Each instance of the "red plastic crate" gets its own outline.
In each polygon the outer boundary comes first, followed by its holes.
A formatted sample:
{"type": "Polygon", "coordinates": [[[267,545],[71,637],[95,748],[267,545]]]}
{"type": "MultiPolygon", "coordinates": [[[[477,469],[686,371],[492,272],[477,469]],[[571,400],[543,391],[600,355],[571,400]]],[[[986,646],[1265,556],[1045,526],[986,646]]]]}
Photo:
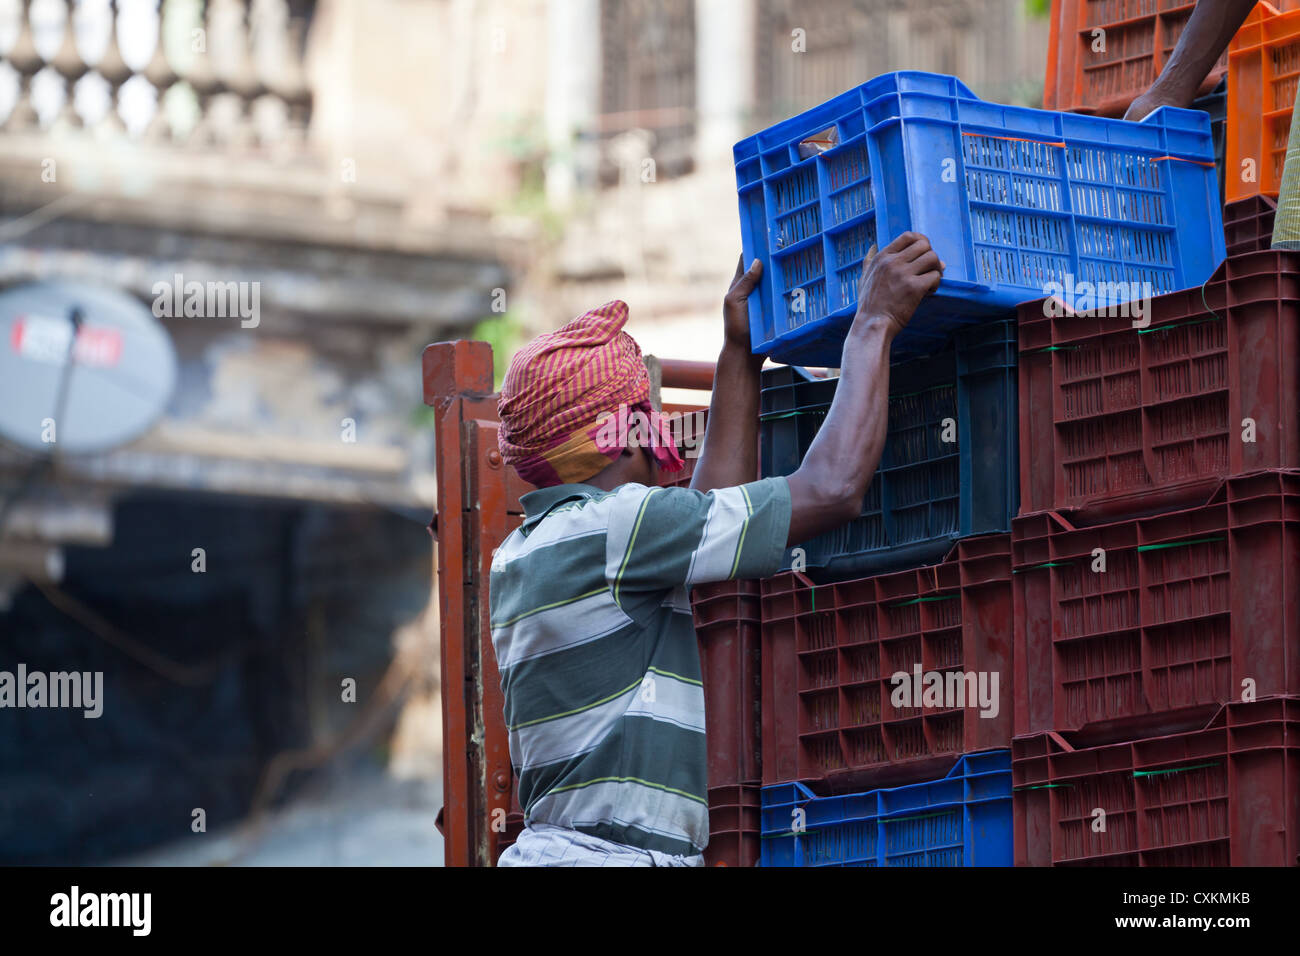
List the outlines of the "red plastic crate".
{"type": "Polygon", "coordinates": [[[761,777],[760,598],[758,581],[730,581],[698,586],[692,590],[692,606],[701,655],[708,762],[708,784],[710,788],[756,782],[761,777]]]}
{"type": "Polygon", "coordinates": [[[1134,328],[1132,318],[1094,313],[1045,317],[1045,299],[1020,306],[1019,417],[1021,515],[1044,510],[1076,511],[1075,523],[1092,522],[1202,502],[1224,477],[1256,469],[1300,467],[1300,253],[1258,252],[1226,260],[1205,286],[1151,298],[1148,327],[1134,328]],[[1255,420],[1254,442],[1244,442],[1246,417],[1255,420]]]}
{"type": "Polygon", "coordinates": [[[1053,733],[1017,738],[1011,743],[1015,866],[1295,866],[1300,848],[1300,699],[1275,697],[1226,705],[1203,729],[1088,748],[1076,748],[1064,736],[1053,733]]]}
{"type": "MultiPolygon", "coordinates": [[[[1196,3],[1192,0],[1052,0],[1048,57],[1042,107],[1121,118],[1133,100],[1148,89],[1168,60],[1196,3]],[[1105,49],[1093,51],[1101,38],[1105,49]],[[1095,30],[1104,30],[1104,36],[1094,35],[1095,30]]],[[[1216,86],[1228,67],[1226,55],[1218,61],[1197,94],[1206,94],[1216,86]]]]}
{"type": "Polygon", "coordinates": [[[663,405],[662,410],[665,415],[676,415],[681,417],[683,423],[674,427],[681,430],[684,439],[688,434],[694,444],[693,448],[688,444],[681,445],[678,450],[683,460],[684,468],[677,472],[660,471],[658,484],[662,487],[673,487],[688,488],[692,479],[694,470],[697,465],[707,419],[707,408],[677,404],[663,405]]]}
{"type": "Polygon", "coordinates": [[[1227,203],[1224,210],[1224,225],[1227,253],[1230,258],[1247,253],[1270,250],[1276,211],[1276,203],[1271,197],[1256,195],[1249,198],[1227,203]]]}
{"type": "Polygon", "coordinates": [[[947,772],[956,755],[1007,746],[1011,733],[1010,677],[1012,637],[1010,539],[1006,533],[959,540],[942,564],[874,577],[818,586],[793,571],[763,581],[763,784],[824,781],[825,788],[844,792],[918,781],[947,772]],[[891,675],[912,672],[918,664],[924,673],[961,671],[998,675],[997,714],[984,718],[975,702],[966,707],[893,706],[891,675]]]}
{"type": "Polygon", "coordinates": [[[1257,4],[1229,45],[1224,195],[1229,202],[1260,194],[1276,197],[1280,188],[1300,68],[1300,12],[1293,3],[1257,4]]]}
{"type": "Polygon", "coordinates": [[[1252,680],[1255,695],[1300,694],[1300,472],[1274,471],[1230,478],[1202,507],[1088,528],[1072,528],[1054,512],[1016,518],[1012,531],[1015,568],[1015,733],[1085,730],[1095,740],[1122,733],[1151,733],[1196,725],[1221,704],[1240,699],[1252,680]]]}
{"type": "Polygon", "coordinates": [[[710,828],[709,843],[704,852],[705,862],[707,866],[758,866],[761,853],[761,807],[760,788],[757,783],[710,788],[708,792],[710,828]]]}

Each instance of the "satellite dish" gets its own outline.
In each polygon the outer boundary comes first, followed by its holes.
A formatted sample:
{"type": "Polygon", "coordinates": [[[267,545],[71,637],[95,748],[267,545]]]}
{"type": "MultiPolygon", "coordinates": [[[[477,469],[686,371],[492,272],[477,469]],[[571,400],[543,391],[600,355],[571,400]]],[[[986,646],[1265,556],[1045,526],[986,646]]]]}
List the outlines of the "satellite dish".
{"type": "Polygon", "coordinates": [[[70,281],[45,281],[21,285],[0,293],[0,437],[36,452],[78,454],[104,451],[129,442],[147,430],[163,412],[176,385],[177,361],[170,337],[144,304],[120,289],[70,281]]]}

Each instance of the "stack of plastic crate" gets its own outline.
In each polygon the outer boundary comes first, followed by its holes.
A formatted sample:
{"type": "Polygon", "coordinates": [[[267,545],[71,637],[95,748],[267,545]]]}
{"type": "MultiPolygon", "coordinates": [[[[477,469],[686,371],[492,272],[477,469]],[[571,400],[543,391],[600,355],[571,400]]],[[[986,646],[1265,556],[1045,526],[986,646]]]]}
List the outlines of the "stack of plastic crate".
{"type": "Polygon", "coordinates": [[[1020,307],[1021,512],[1012,529],[1015,605],[1013,778],[1018,865],[1164,865],[1295,864],[1300,846],[1300,805],[1293,796],[1300,767],[1300,633],[1300,347],[1300,254],[1249,250],[1228,258],[1205,285],[1153,298],[1140,314],[1070,313],[1047,299],[1020,307]]]}
{"type": "Polygon", "coordinates": [[[763,865],[1008,865],[1011,859],[1009,745],[1012,714],[1003,683],[1011,673],[1012,602],[1008,535],[1000,534],[962,539],[942,564],[820,585],[794,570],[763,581],[762,690],[763,865]],[[962,699],[930,694],[937,680],[940,690],[959,690],[962,699]],[[968,755],[991,750],[979,761],[968,755]]]}
{"type": "MultiPolygon", "coordinates": [[[[1286,465],[1294,456],[1292,413],[1277,400],[1294,402],[1294,283],[1284,259],[1234,258],[1269,246],[1276,189],[1300,64],[1290,48],[1297,18],[1260,3],[1206,82],[1206,89],[1220,77],[1226,131],[1215,130],[1229,261],[1205,288],[1156,299],[1138,330],[1129,319],[1047,318],[1034,304],[1021,310],[1022,510],[1054,510],[1018,521],[1014,533],[1017,570],[1016,733],[1055,732],[1015,742],[1018,863],[1240,862],[1240,839],[1222,825],[1242,788],[1227,797],[1227,756],[1210,766],[1187,761],[1155,767],[1150,758],[1208,738],[1202,722],[1228,719],[1215,711],[1253,667],[1283,667],[1295,653],[1277,627],[1286,610],[1268,588],[1286,584],[1285,562],[1257,576],[1253,566],[1271,546],[1290,540],[1285,522],[1236,524],[1236,511],[1283,506],[1291,486],[1217,484],[1247,468],[1286,465]],[[1071,749],[1118,739],[1137,741],[1076,755],[1071,749]],[[1259,623],[1267,635],[1253,648],[1239,634],[1259,623]],[[1160,738],[1161,729],[1196,729],[1202,736],[1160,738]],[[1261,413],[1267,438],[1249,433],[1261,413]],[[1154,510],[1168,513],[1136,521],[1124,517],[1154,510]],[[1107,761],[1119,768],[1109,776],[1095,771],[1107,761]]],[[[1044,102],[1061,108],[1117,115],[1153,81],[1172,49],[1193,5],[1056,0],[1044,102]]],[[[1262,819],[1287,831],[1286,815],[1261,792],[1262,819]]],[[[1254,693],[1274,692],[1288,684],[1283,678],[1254,693]]],[[[1214,98],[1196,104],[1214,112],[1214,98]]]]}
{"type": "Polygon", "coordinates": [[[759,789],[761,780],[760,643],[759,585],[757,581],[735,581],[696,586],[692,593],[692,609],[700,648],[707,744],[710,838],[705,854],[706,865],[753,866],[759,862],[759,789]]]}
{"type": "MultiPolygon", "coordinates": [[[[1300,69],[1300,11],[1288,1],[1256,5],[1204,87],[1223,84],[1200,108],[1223,113],[1215,144],[1223,197],[1227,259],[1205,283],[1154,297],[1138,312],[1108,308],[1079,315],[1048,299],[1019,307],[1021,515],[1011,530],[1015,578],[1015,738],[1012,743],[1016,863],[1030,865],[1188,865],[1295,864],[1300,846],[1300,696],[1300,626],[1296,618],[1300,549],[1300,432],[1296,365],[1300,358],[1300,257],[1268,251],[1300,69]]],[[[1045,104],[1117,117],[1153,81],[1171,53],[1194,4],[1140,0],[1055,0],[1045,104]]]]}
{"type": "Polygon", "coordinates": [[[1015,305],[1055,289],[1077,306],[1091,284],[1106,283],[1165,291],[1200,285],[1224,255],[1213,142],[1207,116],[1165,109],[1141,124],[985,103],[953,77],[905,71],[881,77],[737,144],[735,158],[745,256],[765,261],[763,283],[750,301],[751,337],[757,351],[789,366],[764,372],[761,416],[763,475],[788,474],[799,466],[833,399],[837,380],[795,366],[835,367],[856,308],[864,254],[909,230],[926,234],[947,267],[941,284],[893,344],[888,440],[859,518],[845,528],[790,549],[784,573],[762,582],[762,856],[771,865],[979,865],[1011,862],[1010,768],[1013,601],[1010,527],[1018,499],[1015,305]]]}

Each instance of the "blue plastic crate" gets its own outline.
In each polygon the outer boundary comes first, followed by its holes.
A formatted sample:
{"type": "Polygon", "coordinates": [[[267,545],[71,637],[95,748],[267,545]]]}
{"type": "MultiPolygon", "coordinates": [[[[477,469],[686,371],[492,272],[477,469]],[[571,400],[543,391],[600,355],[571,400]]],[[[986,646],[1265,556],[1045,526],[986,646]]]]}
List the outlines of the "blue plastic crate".
{"type": "Polygon", "coordinates": [[[1013,865],[1011,758],[1008,749],[963,755],[945,778],[925,783],[842,796],[819,797],[797,781],[761,789],[761,866],[971,867],[1013,865]],[[802,821],[797,820],[796,810],[802,810],[802,821]]]}
{"type": "MultiPolygon", "coordinates": [[[[1018,436],[1016,365],[1018,351],[1015,322],[1000,320],[958,329],[938,354],[891,364],[888,432],[880,465],[866,493],[860,518],[802,544],[807,572],[816,579],[856,577],[939,562],[959,537],[1007,531],[1019,505],[1018,436]],[[947,418],[955,425],[955,443],[945,442],[947,418]]],[[[788,475],[796,470],[824,420],[836,389],[836,379],[814,379],[798,367],[780,367],[763,371],[760,410],[761,475],[788,475]]],[[[788,551],[782,569],[791,567],[792,552],[788,551]]]]}
{"type": "Polygon", "coordinates": [[[1200,285],[1226,255],[1210,124],[1204,112],[1161,108],[1141,123],[983,102],[952,76],[908,71],[887,74],[738,143],[734,149],[744,255],[764,260],[764,278],[749,304],[753,350],[789,364],[839,366],[843,335],[855,311],[862,258],[873,242],[883,246],[908,229],[927,235],[946,265],[945,278],[896,342],[896,354],[923,353],[953,329],[1047,294],[1049,282],[1077,290],[1071,305],[1084,305],[1082,283],[1148,283],[1152,295],[1200,285]],[[833,127],[839,143],[820,155],[800,158],[799,142],[833,127]]]}

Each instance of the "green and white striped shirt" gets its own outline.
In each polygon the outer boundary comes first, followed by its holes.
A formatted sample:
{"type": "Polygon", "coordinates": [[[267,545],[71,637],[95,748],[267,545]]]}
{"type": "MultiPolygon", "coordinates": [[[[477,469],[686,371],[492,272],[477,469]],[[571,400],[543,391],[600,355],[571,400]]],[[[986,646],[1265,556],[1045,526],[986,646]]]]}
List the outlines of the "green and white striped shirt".
{"type": "Polygon", "coordinates": [[[691,615],[689,588],[698,583],[769,576],[777,571],[785,549],[791,509],[787,480],[777,477],[710,492],[627,484],[610,493],[578,483],[536,490],[522,497],[526,520],[494,553],[490,582],[492,638],[503,688],[510,751],[526,821],[565,827],[619,844],[686,857],[701,853],[708,841],[705,716],[699,652],[691,615]]]}

